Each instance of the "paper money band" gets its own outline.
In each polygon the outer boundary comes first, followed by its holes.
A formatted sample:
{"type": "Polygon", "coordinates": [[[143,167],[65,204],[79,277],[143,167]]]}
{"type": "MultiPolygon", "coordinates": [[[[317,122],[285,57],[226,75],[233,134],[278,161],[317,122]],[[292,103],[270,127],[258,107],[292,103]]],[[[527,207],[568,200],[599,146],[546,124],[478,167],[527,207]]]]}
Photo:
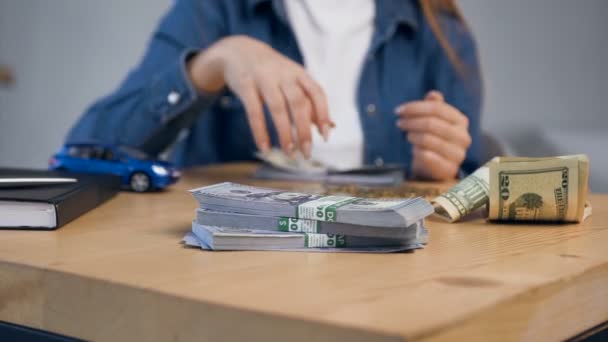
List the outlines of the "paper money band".
{"type": "Polygon", "coordinates": [[[310,248],[338,248],[345,247],[346,241],[344,235],[324,234],[314,234],[305,234],[305,247],[310,248]]]}
{"type": "Polygon", "coordinates": [[[294,232],[315,233],[319,233],[318,221],[294,218],[280,217],[278,221],[278,230],[284,232],[294,232]]]}
{"type": "Polygon", "coordinates": [[[298,218],[332,222],[337,221],[337,210],[338,208],[351,203],[360,199],[356,197],[332,196],[327,196],[298,205],[297,212],[298,218]]]}

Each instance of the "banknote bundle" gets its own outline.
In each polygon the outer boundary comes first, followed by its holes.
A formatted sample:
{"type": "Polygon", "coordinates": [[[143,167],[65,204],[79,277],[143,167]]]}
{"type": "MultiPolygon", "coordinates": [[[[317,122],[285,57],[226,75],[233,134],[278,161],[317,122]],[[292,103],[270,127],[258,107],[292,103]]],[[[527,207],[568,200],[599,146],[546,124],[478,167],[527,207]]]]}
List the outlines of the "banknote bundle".
{"type": "Polygon", "coordinates": [[[489,220],[496,221],[555,222],[580,222],[591,215],[591,206],[587,201],[589,170],[589,161],[586,155],[571,155],[566,156],[539,158],[507,157],[496,157],[450,189],[433,200],[436,215],[450,222],[454,222],[485,206],[489,220]]]}
{"type": "Polygon", "coordinates": [[[430,203],[421,198],[382,200],[340,196],[328,196],[254,187],[232,183],[220,183],[213,185],[191,190],[199,204],[195,219],[192,223],[192,230],[184,239],[185,244],[213,250],[274,250],[344,252],[395,252],[417,249],[427,243],[428,233],[424,226],[424,218],[435,211],[430,203]]]}

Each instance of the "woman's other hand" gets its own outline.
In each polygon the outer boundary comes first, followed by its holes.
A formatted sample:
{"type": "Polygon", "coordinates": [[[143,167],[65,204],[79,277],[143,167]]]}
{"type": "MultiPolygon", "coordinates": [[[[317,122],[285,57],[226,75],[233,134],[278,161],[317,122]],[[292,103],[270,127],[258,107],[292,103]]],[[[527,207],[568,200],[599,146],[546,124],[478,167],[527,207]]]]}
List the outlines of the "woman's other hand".
{"type": "Polygon", "coordinates": [[[406,103],[396,108],[396,113],[399,117],[396,125],[407,133],[407,139],[413,146],[412,169],[414,177],[436,180],[447,180],[456,178],[461,165],[465,158],[468,149],[472,141],[468,129],[469,122],[467,117],[457,109],[445,102],[443,95],[437,91],[430,91],[424,100],[406,103]]]}
{"type": "Polygon", "coordinates": [[[227,85],[240,99],[246,110],[249,124],[258,149],[263,152],[267,152],[271,146],[264,115],[263,107],[264,103],[270,111],[273,123],[278,133],[280,144],[284,152],[292,156],[298,148],[306,158],[310,158],[311,148],[311,125],[315,125],[322,136],[327,140],[329,131],[334,125],[329,116],[326,95],[317,82],[308,75],[303,67],[277,52],[267,44],[246,36],[231,36],[217,42],[191,59],[188,65],[189,76],[196,88],[202,92],[215,92],[227,85]]]}

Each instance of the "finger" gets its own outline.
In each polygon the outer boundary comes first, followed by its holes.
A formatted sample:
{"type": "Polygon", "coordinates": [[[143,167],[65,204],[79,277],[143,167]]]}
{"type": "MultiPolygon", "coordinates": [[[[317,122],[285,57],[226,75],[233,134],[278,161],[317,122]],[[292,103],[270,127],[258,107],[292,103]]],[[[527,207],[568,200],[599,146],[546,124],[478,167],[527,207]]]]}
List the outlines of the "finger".
{"type": "Polygon", "coordinates": [[[452,125],[444,120],[436,117],[420,117],[416,118],[401,119],[397,121],[397,126],[403,130],[407,131],[409,133],[415,132],[433,134],[463,147],[468,148],[471,143],[471,138],[466,128],[459,126],[452,125]]]}
{"type": "Polygon", "coordinates": [[[457,175],[460,164],[457,164],[444,158],[440,155],[433,151],[420,148],[414,147],[413,152],[414,164],[418,165],[418,172],[420,172],[424,175],[435,180],[447,180],[455,178],[457,175]]]}
{"type": "Polygon", "coordinates": [[[436,90],[430,90],[425,97],[425,100],[433,101],[446,102],[442,93],[436,90]]]}
{"type": "Polygon", "coordinates": [[[465,159],[466,153],[466,148],[464,148],[433,134],[429,134],[416,132],[411,132],[407,136],[408,141],[413,145],[420,148],[433,151],[440,155],[444,158],[459,164],[465,159]]]}
{"type": "Polygon", "coordinates": [[[455,125],[468,127],[468,118],[456,108],[444,102],[436,101],[413,101],[406,104],[399,108],[396,113],[401,116],[409,118],[425,116],[435,116],[447,121],[450,123],[455,125]]]}
{"type": "Polygon", "coordinates": [[[253,82],[251,86],[242,87],[239,91],[235,91],[241,100],[245,108],[250,128],[257,147],[262,153],[266,153],[270,151],[270,140],[267,128],[261,97],[253,82]]]}
{"type": "MultiPolygon", "coordinates": [[[[434,90],[430,90],[426,95],[424,99],[426,101],[432,101],[445,102],[445,100],[443,95],[440,91],[434,90]]],[[[395,108],[395,114],[401,114],[405,108],[405,105],[409,102],[407,102],[400,105],[395,108]]]]}
{"type": "Polygon", "coordinates": [[[260,87],[261,93],[267,107],[271,114],[272,119],[278,135],[281,147],[287,155],[294,158],[295,148],[291,133],[292,125],[289,117],[285,99],[277,83],[266,82],[261,82],[260,87]]]}
{"type": "Polygon", "coordinates": [[[330,129],[335,127],[335,123],[331,119],[329,112],[327,98],[324,91],[318,83],[307,76],[303,76],[298,79],[302,87],[309,97],[313,104],[314,110],[312,119],[316,126],[319,132],[323,137],[326,142],[329,138],[330,129]]]}
{"type": "Polygon", "coordinates": [[[311,119],[312,105],[310,102],[309,98],[304,92],[300,85],[293,82],[285,82],[281,84],[281,89],[287,101],[288,107],[291,114],[291,118],[296,128],[298,142],[300,150],[306,159],[310,159],[311,149],[311,143],[312,139],[311,134],[311,119]]]}

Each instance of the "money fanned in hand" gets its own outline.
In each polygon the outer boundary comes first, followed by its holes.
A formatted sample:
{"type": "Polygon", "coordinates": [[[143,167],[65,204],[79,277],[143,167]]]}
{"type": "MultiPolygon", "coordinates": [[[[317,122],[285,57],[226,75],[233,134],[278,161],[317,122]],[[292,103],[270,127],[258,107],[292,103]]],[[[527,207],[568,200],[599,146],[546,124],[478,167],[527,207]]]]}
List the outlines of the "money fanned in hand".
{"type": "Polygon", "coordinates": [[[257,157],[275,168],[297,174],[325,174],[328,170],[328,168],[318,161],[308,160],[303,157],[301,153],[296,153],[294,158],[289,158],[282,150],[273,147],[269,152],[265,153],[259,152],[255,153],[257,157]]]}
{"type": "Polygon", "coordinates": [[[408,227],[423,219],[434,211],[429,202],[422,198],[402,199],[392,200],[370,199],[342,196],[328,196],[291,192],[282,190],[261,188],[226,182],[214,185],[191,190],[191,192],[198,201],[201,208],[217,211],[276,217],[288,217],[351,224],[386,227],[408,227]]]}
{"type": "Polygon", "coordinates": [[[489,219],[498,221],[579,222],[591,214],[591,207],[586,201],[588,189],[589,161],[586,155],[565,156],[542,158],[496,157],[452,188],[432,201],[436,215],[450,222],[454,222],[487,204],[489,212],[489,219]]]}
{"type": "Polygon", "coordinates": [[[371,187],[395,187],[404,182],[404,166],[395,164],[379,166],[373,165],[368,165],[360,167],[347,169],[338,168],[327,166],[318,161],[305,159],[300,152],[296,152],[293,158],[288,157],[284,152],[277,148],[273,148],[265,153],[259,152],[255,155],[265,163],[254,172],[253,177],[258,179],[290,181],[306,181],[337,185],[356,184],[371,187]]]}

